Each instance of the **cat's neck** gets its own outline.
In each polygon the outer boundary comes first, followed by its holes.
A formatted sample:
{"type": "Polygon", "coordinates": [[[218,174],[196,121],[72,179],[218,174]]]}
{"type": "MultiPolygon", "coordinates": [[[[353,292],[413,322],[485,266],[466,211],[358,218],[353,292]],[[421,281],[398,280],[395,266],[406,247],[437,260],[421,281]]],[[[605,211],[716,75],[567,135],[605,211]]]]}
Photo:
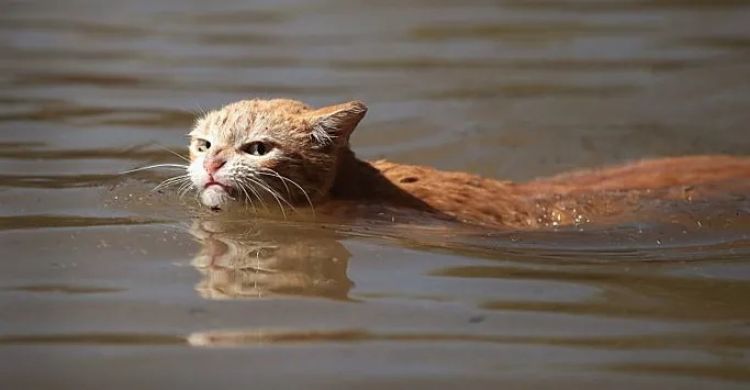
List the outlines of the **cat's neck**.
{"type": "Polygon", "coordinates": [[[332,187],[330,191],[331,198],[336,199],[356,200],[363,199],[370,199],[378,195],[381,190],[395,186],[374,167],[368,162],[358,159],[350,148],[346,148],[340,152],[336,174],[332,187]]]}
{"type": "Polygon", "coordinates": [[[376,168],[368,162],[358,159],[350,149],[347,148],[341,151],[337,173],[330,191],[330,198],[334,200],[352,200],[356,201],[365,200],[371,202],[382,203],[425,210],[433,210],[428,204],[401,189],[393,183],[376,168]]]}

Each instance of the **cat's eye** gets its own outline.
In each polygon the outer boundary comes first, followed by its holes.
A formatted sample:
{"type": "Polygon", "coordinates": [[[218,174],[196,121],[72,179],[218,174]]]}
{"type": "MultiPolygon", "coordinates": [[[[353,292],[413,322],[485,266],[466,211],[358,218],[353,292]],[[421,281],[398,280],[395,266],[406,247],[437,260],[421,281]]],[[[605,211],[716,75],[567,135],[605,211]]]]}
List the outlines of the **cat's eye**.
{"type": "Polygon", "coordinates": [[[196,142],[196,147],[197,151],[201,153],[206,151],[211,147],[211,143],[208,141],[204,139],[197,139],[196,142]]]}
{"type": "Polygon", "coordinates": [[[244,152],[256,156],[262,156],[266,154],[271,151],[272,147],[271,145],[263,142],[254,142],[243,145],[241,149],[244,152]]]}

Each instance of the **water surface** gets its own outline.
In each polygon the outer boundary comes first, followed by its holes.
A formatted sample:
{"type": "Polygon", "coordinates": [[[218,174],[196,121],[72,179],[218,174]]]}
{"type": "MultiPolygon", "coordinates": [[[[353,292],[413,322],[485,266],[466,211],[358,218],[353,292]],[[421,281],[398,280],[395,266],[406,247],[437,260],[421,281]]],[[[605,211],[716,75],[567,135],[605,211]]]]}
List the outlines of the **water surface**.
{"type": "Polygon", "coordinates": [[[372,222],[345,224],[197,216],[190,198],[148,192],[165,175],[153,172],[123,177],[117,173],[146,164],[180,161],[163,148],[181,152],[196,113],[247,97],[292,97],[317,106],[361,98],[371,109],[351,141],[360,156],[474,172],[497,178],[523,180],[567,170],[656,156],[707,153],[750,154],[750,8],[743,1],[296,1],[145,1],[109,2],[72,0],[67,2],[5,1],[0,4],[0,350],[2,383],[13,388],[196,388],[217,387],[289,388],[544,387],[745,388],[750,380],[750,201],[741,197],[713,203],[655,209],[628,223],[604,228],[588,226],[539,233],[497,232],[451,226],[372,222]]]}

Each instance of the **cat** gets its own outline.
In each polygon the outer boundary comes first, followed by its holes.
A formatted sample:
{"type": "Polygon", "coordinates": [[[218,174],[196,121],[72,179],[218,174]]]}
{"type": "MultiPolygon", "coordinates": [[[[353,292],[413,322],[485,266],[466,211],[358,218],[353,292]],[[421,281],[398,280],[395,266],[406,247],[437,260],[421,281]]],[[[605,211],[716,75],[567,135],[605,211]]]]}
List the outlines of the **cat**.
{"type": "Polygon", "coordinates": [[[366,104],[356,101],[316,109],[298,101],[283,99],[265,100],[256,99],[236,102],[201,116],[190,133],[190,162],[187,172],[202,204],[217,212],[237,203],[257,209],[273,204],[282,211],[307,207],[318,214],[365,218],[398,210],[407,210],[433,216],[438,219],[497,228],[534,229],[553,226],[564,226],[624,217],[647,199],[673,200],[686,202],[728,194],[743,196],[750,194],[750,158],[717,155],[677,157],[640,161],[617,167],[579,171],[521,183],[490,179],[468,173],[440,171],[429,167],[399,164],[387,161],[366,162],[357,158],[349,145],[350,136],[367,112],[366,104]]]}

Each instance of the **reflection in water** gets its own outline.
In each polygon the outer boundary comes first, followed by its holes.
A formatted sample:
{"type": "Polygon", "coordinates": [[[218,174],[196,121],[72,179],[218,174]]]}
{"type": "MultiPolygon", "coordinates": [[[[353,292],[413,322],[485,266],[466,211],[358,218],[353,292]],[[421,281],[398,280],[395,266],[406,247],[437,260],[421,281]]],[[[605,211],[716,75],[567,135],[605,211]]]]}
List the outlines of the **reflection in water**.
{"type": "Polygon", "coordinates": [[[353,284],[347,275],[347,266],[350,253],[333,235],[320,231],[314,231],[254,222],[242,221],[195,220],[190,232],[203,246],[191,263],[204,276],[195,288],[204,298],[213,299],[262,298],[277,295],[291,295],[314,296],[340,300],[348,299],[348,294],[353,284]]]}
{"type": "Polygon", "coordinates": [[[125,291],[125,289],[119,288],[92,286],[69,284],[30,284],[32,285],[27,285],[8,287],[0,289],[0,290],[45,293],[74,294],[91,294],[112,293],[125,291]]]}
{"type": "MultiPolygon", "coordinates": [[[[444,333],[372,332],[360,329],[346,329],[318,331],[312,330],[290,331],[267,329],[243,329],[239,330],[215,330],[191,333],[186,339],[190,345],[200,347],[238,347],[270,344],[315,343],[327,342],[350,343],[379,342],[461,342],[511,344],[534,344],[561,347],[578,347],[594,349],[637,350],[655,350],[667,348],[683,349],[700,348],[734,348],[747,346],[747,340],[741,337],[728,336],[719,338],[708,335],[686,333],[677,335],[659,334],[648,336],[579,336],[575,337],[565,336],[528,336],[470,333],[444,333]]],[[[8,342],[0,338],[0,344],[8,342]]]]}
{"type": "Polygon", "coordinates": [[[595,267],[571,269],[526,269],[522,267],[478,266],[473,267],[454,267],[437,271],[435,275],[463,278],[494,278],[506,280],[543,280],[592,286],[599,293],[588,299],[573,302],[559,301],[524,301],[503,299],[482,303],[483,308],[496,310],[559,313],[605,317],[643,318],[689,321],[698,321],[750,319],[750,308],[746,303],[746,297],[750,295],[750,280],[718,280],[692,276],[660,275],[653,266],[641,272],[635,267],[610,267],[604,270],[595,267]]]}

